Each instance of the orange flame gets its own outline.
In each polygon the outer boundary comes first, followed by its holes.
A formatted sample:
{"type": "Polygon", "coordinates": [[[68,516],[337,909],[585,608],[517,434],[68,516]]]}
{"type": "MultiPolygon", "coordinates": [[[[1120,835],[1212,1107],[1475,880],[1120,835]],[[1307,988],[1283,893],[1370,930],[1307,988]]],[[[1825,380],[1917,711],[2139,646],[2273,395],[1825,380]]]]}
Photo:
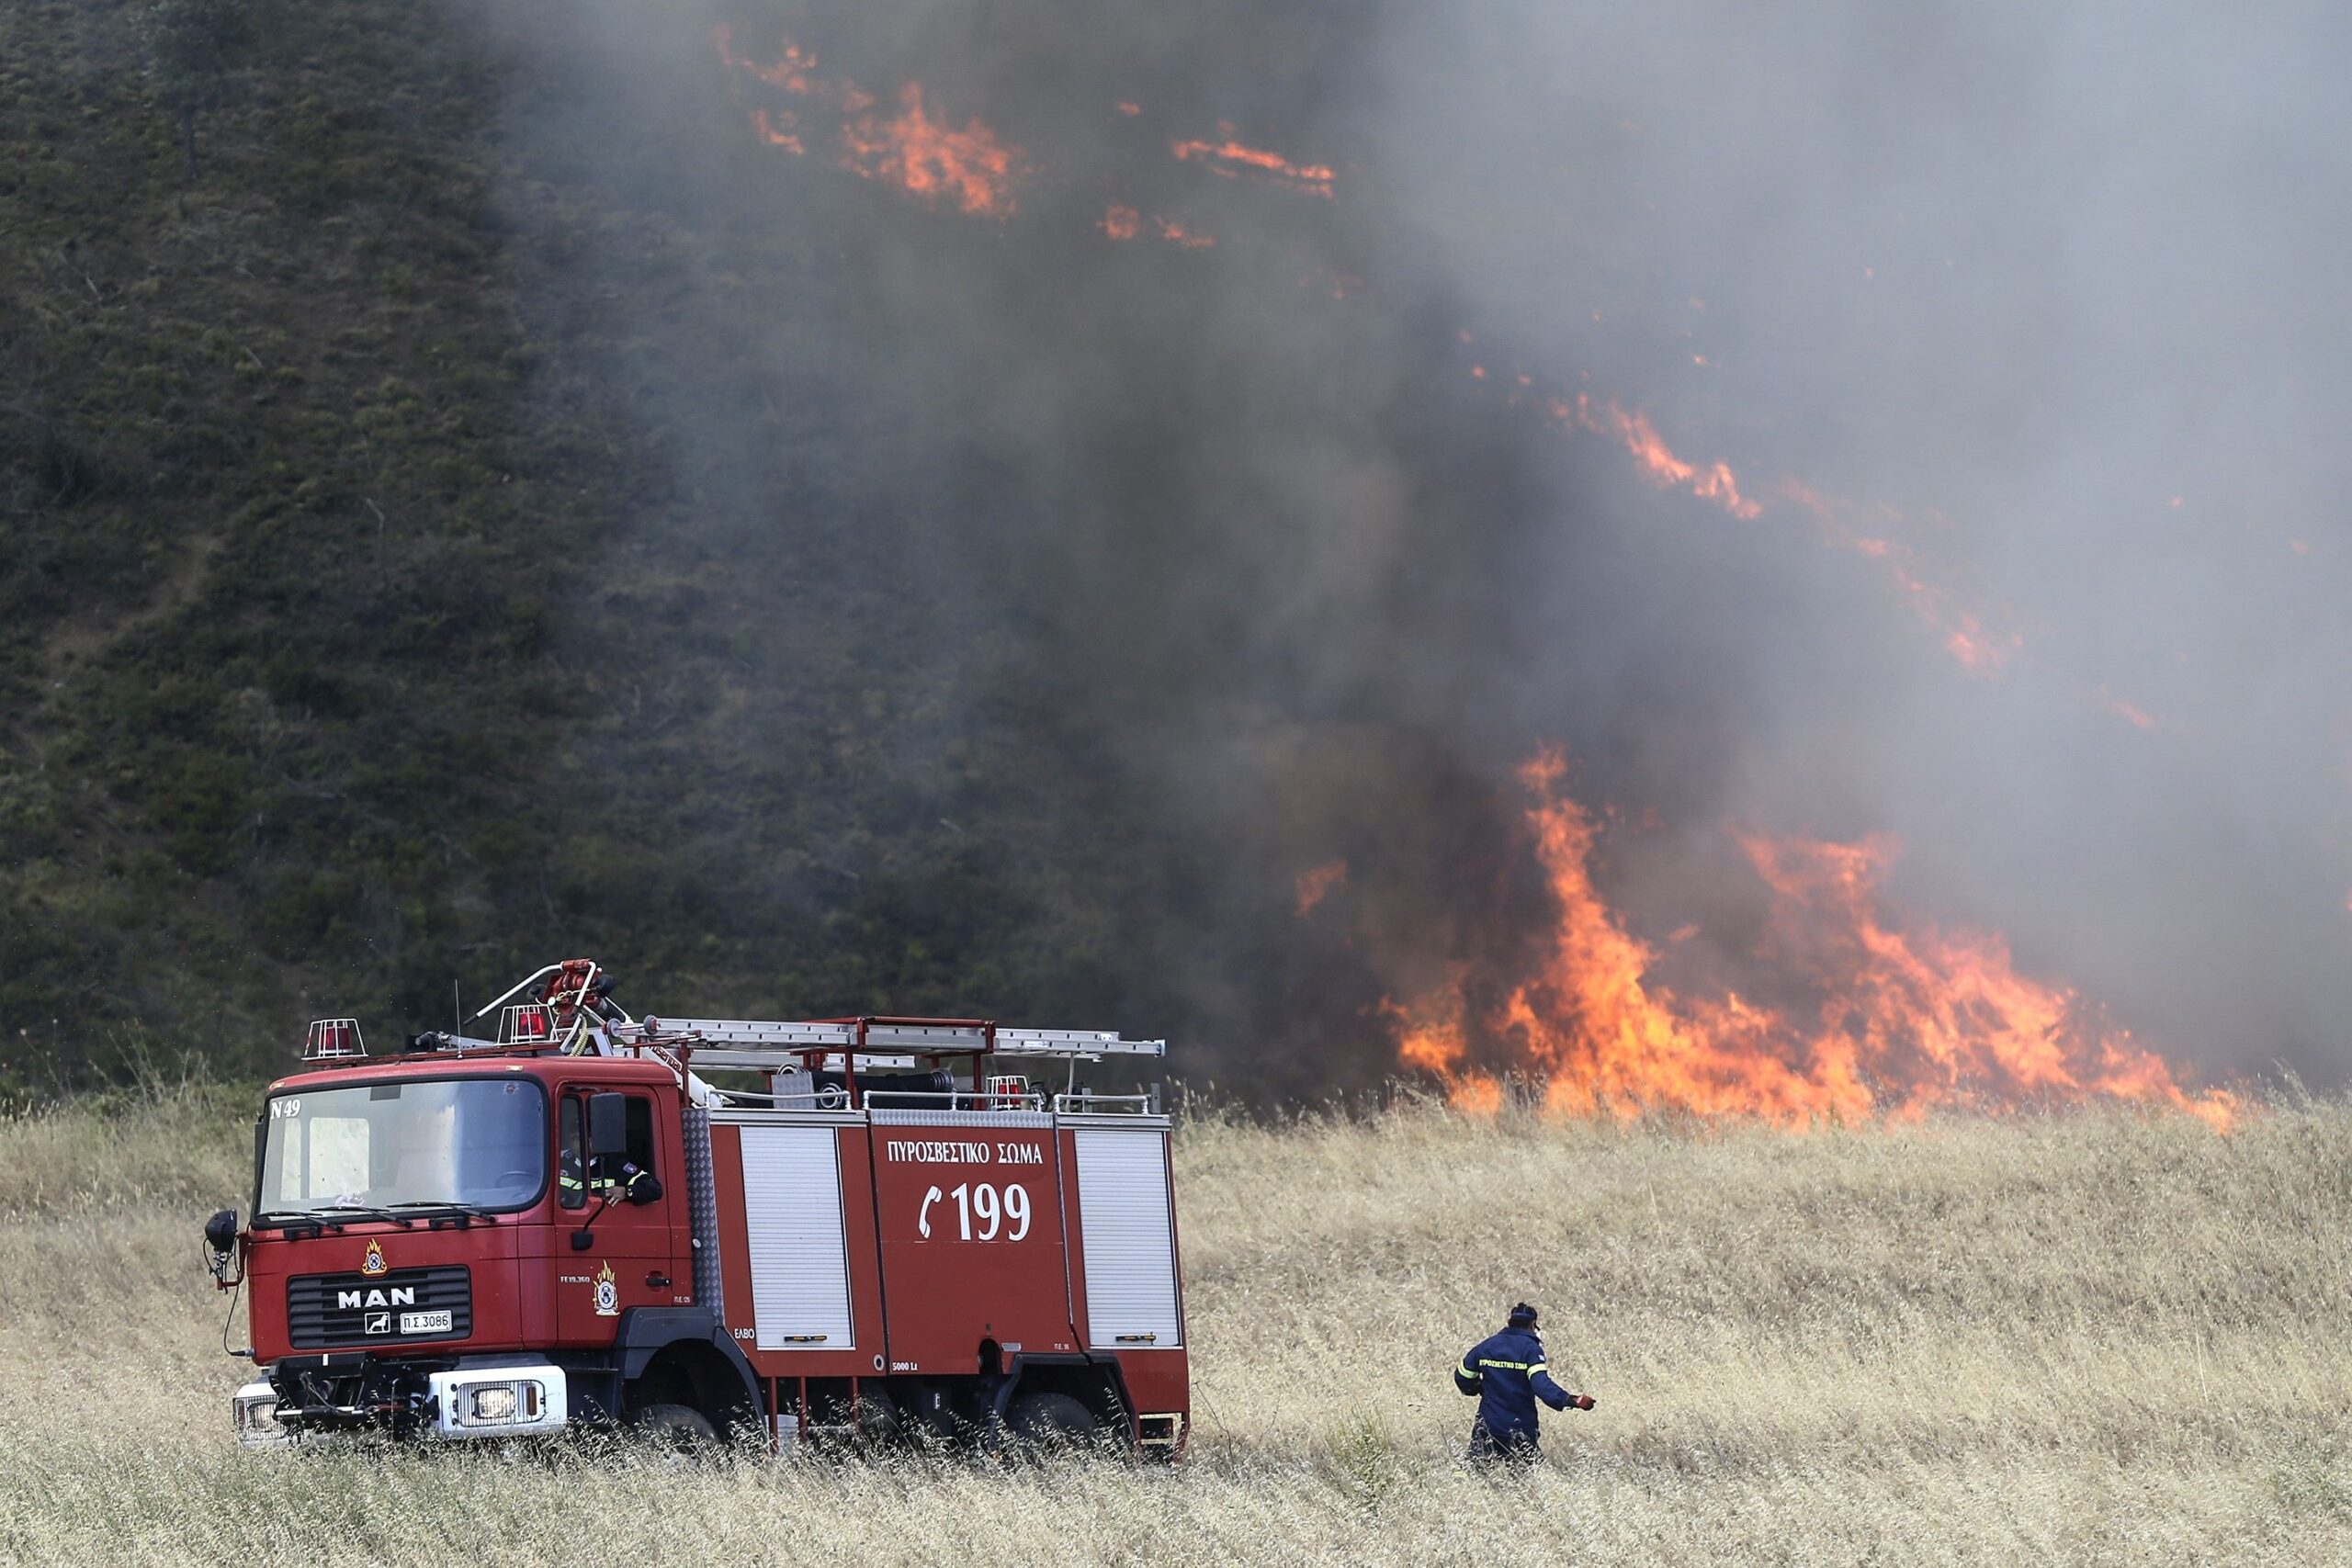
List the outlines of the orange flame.
{"type": "MultiPolygon", "coordinates": [[[[999,141],[992,131],[976,118],[960,130],[930,117],[920,83],[909,82],[898,89],[896,114],[874,113],[877,98],[853,82],[818,77],[816,56],[786,39],[775,59],[765,62],[738,51],[731,29],[723,24],[712,30],[722,62],[729,69],[778,92],[826,107],[839,118],[840,166],[970,214],[1005,219],[1017,209],[1012,188],[1027,171],[1026,156],[1020,149],[999,141]]],[[[799,111],[771,103],[749,106],[752,125],[763,141],[797,156],[807,152],[799,111]]]]}
{"type": "Polygon", "coordinates": [[[812,92],[809,76],[818,64],[814,54],[805,51],[788,39],[782,41],[782,52],[774,62],[762,62],[735,51],[732,29],[725,24],[714,26],[712,32],[723,63],[730,69],[742,71],[757,79],[799,96],[812,92]]]}
{"type": "Polygon", "coordinates": [[[1348,875],[1348,862],[1340,860],[1314,867],[1299,874],[1295,882],[1296,914],[1302,918],[1307,915],[1336,889],[1346,883],[1348,875]]]}
{"type": "MultiPolygon", "coordinates": [[[[1962,613],[1958,624],[1950,628],[1944,643],[1945,649],[1964,668],[1974,673],[1986,673],[1996,671],[2005,664],[2018,641],[2013,636],[2007,643],[1987,639],[1978,617],[1962,613]]],[[[1925,594],[1924,587],[1914,581],[1910,585],[1917,592],[1925,594]]],[[[1921,613],[1933,620],[1933,613],[1923,606],[1921,613]]]]}
{"type": "MultiPolygon", "coordinates": [[[[1767,953],[1820,998],[1811,1025],[1729,992],[1721,1000],[1682,997],[1655,976],[1657,951],[1632,935],[1598,889],[1590,869],[1600,830],[1592,815],[1560,791],[1565,759],[1548,750],[1521,770],[1535,802],[1526,817],[1558,913],[1531,972],[1511,982],[1484,1024],[1511,1049],[1512,1066],[1545,1082],[1544,1105],[1555,1114],[1630,1116],[1657,1108],[1791,1122],[1920,1115],[1936,1107],[2007,1107],[2099,1097],[2175,1106],[2225,1130],[2237,1113],[2237,1098],[2218,1089],[2190,1092],[2160,1057],[2086,1016],[2071,992],[2019,976],[1999,934],[1894,923],[1883,913],[1877,887],[1897,848],[1883,837],[1852,843],[1748,835],[1741,846],[1774,897],[1767,953]]],[[[1434,994],[1385,1010],[1397,1030],[1399,1063],[1439,1077],[1458,1103],[1477,1106],[1499,1093],[1492,1076],[1470,1068],[1468,978],[1460,973],[1434,994]]]]}
{"type": "Polygon", "coordinates": [[[1335,171],[1328,165],[1295,164],[1274,152],[1246,146],[1234,139],[1235,127],[1222,123],[1218,129],[1222,141],[1216,142],[1197,139],[1173,141],[1170,144],[1174,156],[1182,161],[1200,160],[1214,173],[1231,177],[1246,173],[1329,200],[1334,197],[1335,171]]]}
{"type": "Polygon", "coordinates": [[[1216,243],[1214,237],[1192,232],[1177,222],[1162,218],[1154,218],[1162,239],[1183,249],[1200,249],[1213,247],[1216,243]]]}
{"type": "Polygon", "coordinates": [[[1463,1067],[1467,1052],[1464,985],[1467,974],[1458,968],[1448,983],[1406,1007],[1384,998],[1378,1011],[1392,1021],[1398,1037],[1398,1059],[1403,1066],[1441,1078],[1453,1108],[1471,1114],[1494,1115],[1500,1108],[1503,1086],[1494,1076],[1463,1067]]]}
{"type": "Polygon", "coordinates": [[[805,155],[805,147],[795,127],[797,119],[790,111],[779,110],[773,115],[766,107],[752,110],[752,123],[763,141],[796,156],[805,155]]]}
{"type": "Polygon", "coordinates": [[[1761,505],[1742,496],[1736,476],[1727,464],[1718,461],[1702,466],[1683,460],[1676,455],[1642,412],[1629,412],[1615,401],[1597,402],[1589,395],[1580,394],[1572,402],[1555,398],[1548,406],[1555,421],[1618,439],[1660,488],[1678,488],[1719,504],[1735,516],[1749,520],[1760,514],[1761,505]]]}
{"type": "MultiPolygon", "coordinates": [[[[1135,207],[1114,203],[1096,225],[1113,243],[1133,241],[1141,231],[1143,216],[1135,207]]],[[[1213,236],[1195,233],[1175,220],[1155,215],[1149,220],[1162,240],[1187,250],[1212,248],[1216,243],[1213,236]]]]}
{"type": "Polygon", "coordinates": [[[931,118],[925,110],[921,85],[910,82],[899,90],[899,113],[887,119],[868,113],[854,118],[842,127],[846,166],[865,176],[899,185],[917,195],[951,199],[965,213],[1005,218],[1017,209],[1010,187],[1024,165],[1021,150],[999,143],[990,130],[976,118],[959,131],[931,118]]]}
{"type": "MultiPolygon", "coordinates": [[[[1776,500],[1811,515],[1826,544],[1881,562],[1915,615],[1943,637],[1943,649],[1971,674],[1996,673],[2024,643],[2020,635],[1990,631],[1981,615],[1951,606],[1948,595],[1910,570],[1908,553],[1884,537],[1858,532],[1847,519],[1854,508],[1826,497],[1792,479],[1781,482],[1776,500]]],[[[1716,504],[1742,521],[1759,517],[1767,506],[1744,491],[1732,467],[1721,460],[1700,464],[1679,457],[1643,412],[1626,410],[1619,401],[1577,393],[1573,399],[1553,396],[1543,400],[1544,411],[1562,428],[1595,433],[1619,441],[1660,489],[1678,489],[1716,504]]],[[[1471,367],[1473,378],[1486,379],[1484,366],[1471,367]]],[[[1529,387],[1532,378],[1521,375],[1516,383],[1529,387]]],[[[1888,511],[1881,520],[1899,517],[1888,511]]]]}
{"type": "Polygon", "coordinates": [[[2144,709],[2115,694],[2108,684],[2100,683],[2094,691],[2094,697],[2106,708],[2135,728],[2144,731],[2154,729],[2157,720],[2144,709]]]}

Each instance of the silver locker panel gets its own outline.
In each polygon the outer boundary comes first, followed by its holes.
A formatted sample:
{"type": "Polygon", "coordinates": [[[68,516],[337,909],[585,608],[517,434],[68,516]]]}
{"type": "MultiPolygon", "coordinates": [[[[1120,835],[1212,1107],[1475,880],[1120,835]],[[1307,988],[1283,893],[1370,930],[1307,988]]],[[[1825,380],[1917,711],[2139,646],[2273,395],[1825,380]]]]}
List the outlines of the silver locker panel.
{"type": "Polygon", "coordinates": [[[1182,1343],[1165,1133],[1156,1128],[1087,1130],[1074,1132],[1091,1347],[1107,1349],[1174,1347],[1182,1343]]]}
{"type": "Polygon", "coordinates": [[[756,1346],[761,1350],[841,1350],[854,1346],[837,1134],[831,1126],[745,1126],[741,1134],[756,1346]]]}

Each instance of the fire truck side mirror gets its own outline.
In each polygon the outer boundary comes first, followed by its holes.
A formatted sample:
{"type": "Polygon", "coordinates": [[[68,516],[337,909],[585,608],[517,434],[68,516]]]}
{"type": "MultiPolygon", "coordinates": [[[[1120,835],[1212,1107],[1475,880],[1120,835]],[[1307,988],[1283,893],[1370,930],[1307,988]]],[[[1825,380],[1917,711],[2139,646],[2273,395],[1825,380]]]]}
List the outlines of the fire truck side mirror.
{"type": "Polygon", "coordinates": [[[626,1096],[617,1092],[598,1092],[588,1097],[588,1132],[589,1154],[592,1158],[624,1156],[627,1152],[626,1096]]]}
{"type": "Polygon", "coordinates": [[[212,1215],[204,1227],[205,1241],[210,1255],[207,1261],[216,1280],[225,1285],[230,1282],[229,1272],[236,1247],[239,1230],[239,1214],[234,1209],[224,1209],[212,1215]]]}

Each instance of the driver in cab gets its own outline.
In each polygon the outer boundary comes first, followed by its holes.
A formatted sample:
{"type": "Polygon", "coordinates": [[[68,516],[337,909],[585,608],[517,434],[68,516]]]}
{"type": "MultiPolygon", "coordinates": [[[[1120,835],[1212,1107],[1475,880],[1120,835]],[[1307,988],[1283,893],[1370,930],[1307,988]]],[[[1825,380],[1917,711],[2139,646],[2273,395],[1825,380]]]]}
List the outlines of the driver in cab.
{"type": "Polygon", "coordinates": [[[662,1196],[662,1187],[655,1176],[618,1155],[599,1156],[584,1163],[577,1147],[567,1146],[559,1163],[560,1201],[563,1208],[582,1208],[592,1192],[604,1201],[652,1202],[662,1196]]]}

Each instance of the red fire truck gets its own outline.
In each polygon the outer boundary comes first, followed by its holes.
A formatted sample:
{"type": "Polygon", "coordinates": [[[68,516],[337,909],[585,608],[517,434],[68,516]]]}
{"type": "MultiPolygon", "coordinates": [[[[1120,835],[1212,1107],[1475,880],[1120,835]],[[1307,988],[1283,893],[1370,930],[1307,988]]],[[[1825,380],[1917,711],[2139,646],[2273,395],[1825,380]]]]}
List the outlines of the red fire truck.
{"type": "Polygon", "coordinates": [[[1093,1032],[1010,1029],[980,1021],[875,1017],[801,1022],[630,1018],[594,962],[552,964],[474,1016],[501,1013],[496,1038],[420,1033],[393,1059],[368,1059],[355,1020],[311,1024],[302,1072],[272,1084],[257,1126],[254,1213],[216,1214],[205,1233],[216,1281],[249,1290],[250,1355],[260,1373],[232,1402],[239,1439],[256,1448],[356,1427],[424,1438],[509,1437],[578,1427],[635,1427],[679,1443],[729,1436],[789,1449],[804,1442],[912,1438],[1034,1443],[1102,1438],[1173,1457],[1189,1435],[1189,1379],[1166,1119],[1155,1092],[1093,1092],[1077,1081],[1080,1064],[1162,1056],[1165,1044],[1093,1032]]]}

